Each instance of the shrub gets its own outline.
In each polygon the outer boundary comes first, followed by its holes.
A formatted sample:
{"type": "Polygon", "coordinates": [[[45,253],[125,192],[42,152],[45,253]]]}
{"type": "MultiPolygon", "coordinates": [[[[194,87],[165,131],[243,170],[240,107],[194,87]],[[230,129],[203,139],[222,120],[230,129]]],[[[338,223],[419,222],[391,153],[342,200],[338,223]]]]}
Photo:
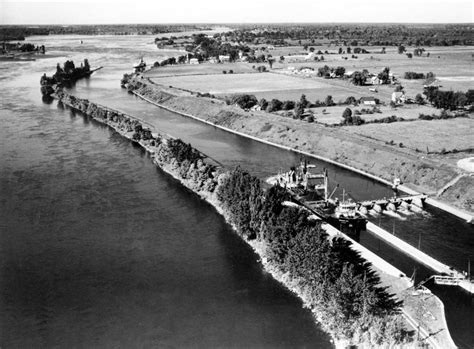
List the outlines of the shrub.
{"type": "Polygon", "coordinates": [[[282,110],[290,110],[295,108],[295,102],[293,101],[286,100],[288,101],[283,102],[282,106],[282,110]]]}
{"type": "Polygon", "coordinates": [[[236,104],[243,109],[249,109],[256,105],[257,105],[258,101],[256,97],[253,95],[245,94],[241,94],[243,95],[234,95],[230,100],[230,104],[236,104]]]}
{"type": "Polygon", "coordinates": [[[405,72],[404,77],[406,79],[425,79],[425,74],[423,73],[409,72],[405,72]]]}
{"type": "Polygon", "coordinates": [[[282,104],[283,104],[280,100],[276,99],[272,99],[269,103],[266,109],[267,112],[273,112],[278,111],[282,109],[282,104]]]}

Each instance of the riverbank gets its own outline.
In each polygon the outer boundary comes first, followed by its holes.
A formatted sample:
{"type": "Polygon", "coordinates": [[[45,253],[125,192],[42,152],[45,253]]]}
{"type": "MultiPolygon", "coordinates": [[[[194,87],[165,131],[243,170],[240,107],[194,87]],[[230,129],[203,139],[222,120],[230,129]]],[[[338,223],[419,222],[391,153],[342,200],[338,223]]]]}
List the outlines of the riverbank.
{"type": "MultiPolygon", "coordinates": [[[[99,122],[108,125],[125,137],[136,142],[152,155],[153,162],[212,205],[229,221],[229,213],[223,209],[216,195],[216,189],[222,182],[227,175],[225,171],[214,166],[206,164],[199,158],[194,164],[183,158],[179,161],[177,157],[182,156],[183,148],[178,152],[174,152],[174,140],[160,135],[151,135],[141,126],[139,121],[135,120],[128,116],[110,109],[104,109],[97,105],[86,100],[81,100],[69,95],[59,94],[59,99],[65,104],[90,116],[99,122]]],[[[261,257],[265,269],[302,299],[308,307],[312,308],[311,303],[304,289],[298,287],[298,282],[288,274],[278,273],[278,268],[268,262],[267,248],[263,241],[244,239],[261,257]]],[[[394,293],[407,289],[406,285],[402,285],[396,276],[391,277],[384,276],[382,271],[382,286],[390,286],[394,293]]],[[[404,312],[416,317],[417,312],[404,306],[404,312]]],[[[190,147],[183,152],[192,155],[199,153],[190,147]]],[[[427,333],[433,333],[441,328],[427,327],[427,333]]],[[[349,342],[338,340],[335,345],[342,347],[349,342]]],[[[442,340],[438,343],[438,347],[446,347],[446,341],[442,340]]],[[[438,314],[437,318],[439,319],[439,311],[433,308],[432,313],[438,314]]],[[[449,333],[446,328],[442,333],[449,333]]],[[[444,312],[440,313],[444,320],[444,312]]],[[[318,320],[318,313],[314,314],[318,320]]],[[[437,337],[433,343],[437,343],[437,337]]],[[[425,337],[434,337],[428,335],[425,337]]]]}
{"type": "Polygon", "coordinates": [[[221,100],[205,97],[199,97],[191,92],[155,84],[141,76],[128,80],[128,89],[140,97],[160,107],[198,120],[236,134],[278,147],[318,158],[389,185],[396,175],[405,183],[400,189],[410,194],[425,193],[433,197],[428,202],[442,209],[449,207],[448,211],[467,221],[472,221],[473,214],[474,178],[468,177],[450,187],[438,197],[436,196],[440,189],[458,175],[458,169],[437,160],[416,154],[411,154],[409,150],[378,143],[374,140],[362,139],[339,128],[325,127],[321,125],[304,123],[300,121],[276,116],[265,112],[247,112],[236,106],[228,106],[221,100]]]}

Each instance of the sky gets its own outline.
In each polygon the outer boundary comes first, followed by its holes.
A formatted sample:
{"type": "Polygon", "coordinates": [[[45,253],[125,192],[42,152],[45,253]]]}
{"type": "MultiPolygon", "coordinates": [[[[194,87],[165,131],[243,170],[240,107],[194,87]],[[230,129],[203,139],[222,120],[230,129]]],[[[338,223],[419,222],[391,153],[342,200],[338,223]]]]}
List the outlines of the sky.
{"type": "Polygon", "coordinates": [[[93,0],[72,1],[64,0],[45,1],[37,0],[0,0],[0,24],[109,24],[132,23],[218,23],[313,22],[317,23],[328,22],[414,23],[473,23],[474,15],[473,0],[318,0],[173,0],[137,0],[133,1],[93,0]]]}

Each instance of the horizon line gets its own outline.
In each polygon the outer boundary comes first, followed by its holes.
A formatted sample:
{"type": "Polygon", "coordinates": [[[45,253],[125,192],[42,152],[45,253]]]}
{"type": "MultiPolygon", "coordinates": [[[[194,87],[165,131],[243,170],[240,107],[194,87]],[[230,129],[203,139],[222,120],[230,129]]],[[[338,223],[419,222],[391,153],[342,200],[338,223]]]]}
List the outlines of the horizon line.
{"type": "Polygon", "coordinates": [[[336,24],[401,24],[399,25],[408,24],[437,24],[441,25],[446,24],[451,24],[470,25],[474,26],[474,22],[357,22],[347,21],[339,22],[335,21],[329,22],[308,22],[304,21],[300,22],[296,21],[290,22],[279,22],[274,22],[141,22],[119,23],[115,22],[105,23],[65,23],[49,24],[41,23],[43,24],[35,23],[18,23],[6,24],[0,23],[0,27],[7,26],[72,26],[79,25],[83,26],[106,25],[231,25],[268,24],[336,24]]]}

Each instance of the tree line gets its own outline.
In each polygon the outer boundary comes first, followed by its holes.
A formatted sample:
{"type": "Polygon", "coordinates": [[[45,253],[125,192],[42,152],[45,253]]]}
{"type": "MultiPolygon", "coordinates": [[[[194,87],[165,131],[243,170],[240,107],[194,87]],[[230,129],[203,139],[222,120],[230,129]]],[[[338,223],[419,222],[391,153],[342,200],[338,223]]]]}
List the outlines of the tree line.
{"type": "Polygon", "coordinates": [[[471,110],[474,103],[474,90],[471,89],[466,92],[458,91],[457,92],[451,91],[445,91],[441,90],[437,87],[433,86],[430,86],[425,88],[423,93],[426,95],[428,101],[435,107],[439,109],[454,110],[463,108],[467,106],[471,106],[471,110]]]}
{"type": "Polygon", "coordinates": [[[234,25],[235,30],[214,35],[227,40],[256,44],[270,44],[282,46],[294,45],[295,40],[299,44],[307,43],[314,44],[321,44],[317,41],[328,41],[337,46],[397,46],[401,45],[416,46],[437,46],[470,45],[474,43],[472,35],[472,24],[433,24],[429,25],[379,24],[375,25],[367,24],[292,24],[291,26],[283,24],[249,24],[245,25],[234,25]]]}

